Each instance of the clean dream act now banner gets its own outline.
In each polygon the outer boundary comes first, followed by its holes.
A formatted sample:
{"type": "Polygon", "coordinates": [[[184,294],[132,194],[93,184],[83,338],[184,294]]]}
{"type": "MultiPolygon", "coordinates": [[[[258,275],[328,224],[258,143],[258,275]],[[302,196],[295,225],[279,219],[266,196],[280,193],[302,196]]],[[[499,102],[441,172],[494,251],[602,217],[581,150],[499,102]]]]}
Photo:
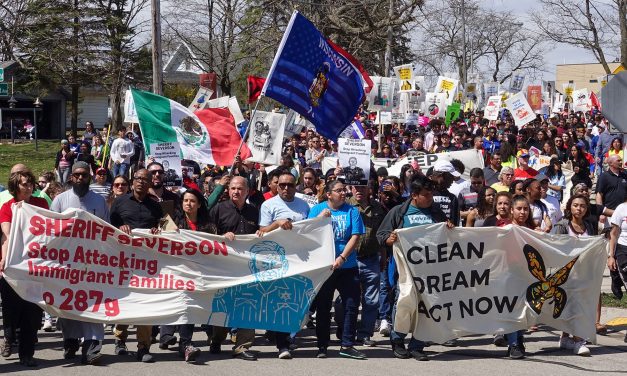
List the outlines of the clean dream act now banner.
{"type": "Polygon", "coordinates": [[[398,267],[400,292],[395,320],[395,330],[404,333],[412,333],[417,339],[442,343],[447,340],[473,334],[509,333],[542,323],[577,336],[595,341],[596,311],[606,259],[606,241],[601,237],[578,238],[565,235],[549,235],[518,226],[447,229],[444,223],[398,230],[399,240],[393,248],[398,267]]]}
{"type": "Polygon", "coordinates": [[[333,230],[329,219],[315,219],[294,223],[293,230],[275,230],[261,238],[251,235],[239,235],[231,242],[220,236],[185,230],[154,236],[143,230],[135,232],[130,237],[88,212],[73,210],[59,214],[25,204],[15,210],[10,237],[10,247],[5,276],[12,288],[24,299],[37,304],[53,315],[65,318],[93,322],[154,325],[191,323],[292,332],[299,330],[312,300],[320,287],[331,273],[330,267],[334,259],[333,230]]]}

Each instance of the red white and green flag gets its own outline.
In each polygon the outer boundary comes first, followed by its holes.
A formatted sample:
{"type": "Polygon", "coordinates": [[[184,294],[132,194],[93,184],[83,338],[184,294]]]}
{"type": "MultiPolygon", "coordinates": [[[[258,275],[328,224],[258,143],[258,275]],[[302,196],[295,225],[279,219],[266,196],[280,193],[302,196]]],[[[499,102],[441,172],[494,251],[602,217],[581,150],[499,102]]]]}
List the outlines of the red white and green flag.
{"type": "MultiPolygon", "coordinates": [[[[237,131],[233,118],[228,108],[210,108],[199,110],[193,113],[186,107],[165,97],[146,91],[131,89],[132,94],[146,151],[151,150],[150,144],[179,142],[182,158],[202,163],[221,166],[228,166],[232,164],[241,141],[241,137],[237,131]]],[[[252,155],[249,148],[244,144],[240,153],[243,161],[252,155]]]]}

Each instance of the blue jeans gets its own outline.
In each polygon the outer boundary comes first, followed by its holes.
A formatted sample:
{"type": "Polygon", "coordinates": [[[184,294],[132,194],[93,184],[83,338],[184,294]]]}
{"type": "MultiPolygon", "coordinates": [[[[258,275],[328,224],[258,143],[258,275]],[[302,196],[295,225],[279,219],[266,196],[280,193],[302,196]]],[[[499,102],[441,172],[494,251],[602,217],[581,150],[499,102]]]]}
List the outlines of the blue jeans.
{"type": "Polygon", "coordinates": [[[65,184],[69,182],[69,176],[71,171],[71,167],[67,167],[69,168],[59,168],[58,172],[60,181],[61,184],[65,184]]]}
{"type": "Polygon", "coordinates": [[[357,259],[359,274],[359,278],[361,286],[361,304],[362,308],[361,317],[361,327],[359,328],[357,337],[362,338],[371,337],[373,334],[375,323],[378,314],[379,306],[380,272],[380,257],[378,254],[364,259],[357,259]]]}
{"type": "Polygon", "coordinates": [[[130,165],[127,163],[114,163],[113,168],[113,176],[114,178],[119,175],[123,175],[126,176],[130,165]]]}
{"type": "Polygon", "coordinates": [[[391,323],[391,317],[393,308],[392,305],[392,299],[394,295],[394,289],[390,285],[388,274],[388,263],[386,260],[383,271],[381,269],[380,277],[379,300],[379,319],[384,320],[384,319],[391,323]]]}
{"type": "Polygon", "coordinates": [[[504,335],[507,341],[508,345],[508,346],[519,345],[522,343],[523,339],[524,330],[520,330],[512,333],[508,333],[504,335]]]}
{"type": "MultiPolygon", "coordinates": [[[[424,342],[416,339],[412,336],[409,342],[408,347],[408,351],[413,351],[417,350],[422,352],[425,346],[424,342]]],[[[392,344],[399,344],[404,343],[404,339],[405,339],[407,335],[406,333],[402,333],[392,330],[390,333],[390,340],[392,344]]],[[[394,304],[393,309],[392,317],[395,318],[397,302],[399,295],[400,290],[397,285],[394,304]]]]}
{"type": "Polygon", "coordinates": [[[316,327],[317,345],[320,348],[325,348],[329,346],[330,338],[331,308],[335,290],[338,290],[342,299],[344,311],[343,329],[342,334],[341,346],[346,347],[350,347],[354,345],[358,311],[358,307],[360,296],[359,275],[358,268],[336,269],[322,286],[316,297],[317,307],[316,327]]]}

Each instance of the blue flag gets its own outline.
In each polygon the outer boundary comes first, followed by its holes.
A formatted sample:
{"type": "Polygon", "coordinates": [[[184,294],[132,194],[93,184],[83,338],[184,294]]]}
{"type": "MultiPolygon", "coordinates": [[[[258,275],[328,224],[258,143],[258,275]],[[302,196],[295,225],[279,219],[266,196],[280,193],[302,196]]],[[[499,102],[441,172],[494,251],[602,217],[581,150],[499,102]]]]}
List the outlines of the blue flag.
{"type": "Polygon", "coordinates": [[[329,42],[312,23],[299,13],[295,11],[292,16],[282,40],[265,83],[262,94],[274,99],[297,112],[314,124],[318,133],[336,142],[339,134],[352,122],[362,101],[364,91],[361,72],[349,60],[349,55],[329,42]]]}

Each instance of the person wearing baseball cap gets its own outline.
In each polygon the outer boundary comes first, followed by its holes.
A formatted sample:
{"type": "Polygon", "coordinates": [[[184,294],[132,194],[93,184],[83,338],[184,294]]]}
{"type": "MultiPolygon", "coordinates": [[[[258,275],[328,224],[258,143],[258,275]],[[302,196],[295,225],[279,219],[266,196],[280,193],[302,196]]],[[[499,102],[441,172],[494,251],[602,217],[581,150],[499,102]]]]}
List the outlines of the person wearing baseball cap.
{"type": "Polygon", "coordinates": [[[529,166],[529,161],[530,155],[527,149],[520,149],[517,153],[518,167],[514,171],[514,180],[524,180],[530,178],[534,178],[538,173],[538,171],[534,169],[529,166]]]}
{"type": "Polygon", "coordinates": [[[434,163],[433,170],[428,176],[430,180],[434,183],[433,198],[434,196],[434,205],[439,207],[446,215],[449,220],[455,225],[460,224],[460,211],[459,202],[456,196],[449,191],[450,188],[455,178],[461,177],[461,173],[457,171],[451,162],[440,158],[434,163]]]}

